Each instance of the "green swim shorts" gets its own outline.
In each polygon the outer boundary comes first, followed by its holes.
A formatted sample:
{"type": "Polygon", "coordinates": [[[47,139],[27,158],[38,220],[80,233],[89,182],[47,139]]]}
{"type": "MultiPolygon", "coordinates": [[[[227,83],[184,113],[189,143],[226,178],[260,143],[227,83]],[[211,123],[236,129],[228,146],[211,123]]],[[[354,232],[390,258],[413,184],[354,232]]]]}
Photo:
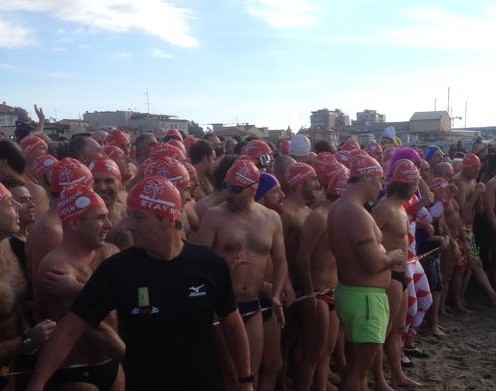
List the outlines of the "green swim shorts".
{"type": "Polygon", "coordinates": [[[347,341],[353,343],[364,343],[383,344],[385,340],[389,318],[389,307],[388,298],[384,289],[380,288],[351,286],[338,284],[335,293],[335,308],[345,331],[347,341]]]}

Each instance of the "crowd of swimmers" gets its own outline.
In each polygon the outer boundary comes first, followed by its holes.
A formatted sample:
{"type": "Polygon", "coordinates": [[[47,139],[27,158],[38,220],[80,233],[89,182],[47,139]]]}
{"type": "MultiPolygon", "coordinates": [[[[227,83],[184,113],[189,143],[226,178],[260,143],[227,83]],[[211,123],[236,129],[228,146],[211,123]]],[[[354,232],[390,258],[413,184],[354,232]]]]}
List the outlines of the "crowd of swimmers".
{"type": "Polygon", "coordinates": [[[25,112],[19,115],[15,140],[0,138],[0,390],[218,390],[366,391],[371,381],[375,390],[391,390],[398,386],[421,386],[423,379],[409,378],[407,370],[428,355],[416,336],[421,328],[443,340],[451,333],[442,324],[442,318],[472,311],[465,298],[469,284],[477,286],[491,306],[496,304],[496,263],[493,237],[496,232],[496,179],[490,171],[487,145],[478,139],[470,152],[453,149],[450,157],[436,144],[425,147],[402,146],[390,127],[380,140],[361,145],[351,136],[337,147],[324,140],[313,144],[303,133],[274,143],[254,137],[222,139],[211,133],[200,139],[174,129],[137,133],[118,129],[79,134],[66,141],[53,141],[43,132],[44,112],[35,107],[39,122],[32,122],[25,112]],[[167,270],[148,265],[149,259],[175,260],[167,270]],[[219,370],[220,384],[200,367],[219,370]],[[140,371],[140,361],[148,364],[149,380],[140,371]],[[127,298],[126,283],[137,297],[127,298]],[[160,376],[164,388],[152,386],[160,376]]]}

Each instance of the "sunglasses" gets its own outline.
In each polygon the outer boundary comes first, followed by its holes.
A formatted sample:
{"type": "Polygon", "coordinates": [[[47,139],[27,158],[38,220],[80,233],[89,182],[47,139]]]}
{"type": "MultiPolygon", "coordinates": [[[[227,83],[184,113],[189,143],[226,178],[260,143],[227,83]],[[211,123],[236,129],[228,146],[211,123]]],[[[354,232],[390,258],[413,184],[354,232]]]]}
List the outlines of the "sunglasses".
{"type": "Polygon", "coordinates": [[[272,156],[273,155],[267,154],[263,154],[259,156],[259,164],[260,168],[266,168],[275,161],[274,160],[272,156]]]}
{"type": "Polygon", "coordinates": [[[254,185],[252,184],[245,186],[241,186],[231,185],[224,181],[222,185],[222,188],[229,191],[230,192],[235,194],[239,194],[244,190],[254,185]]]}

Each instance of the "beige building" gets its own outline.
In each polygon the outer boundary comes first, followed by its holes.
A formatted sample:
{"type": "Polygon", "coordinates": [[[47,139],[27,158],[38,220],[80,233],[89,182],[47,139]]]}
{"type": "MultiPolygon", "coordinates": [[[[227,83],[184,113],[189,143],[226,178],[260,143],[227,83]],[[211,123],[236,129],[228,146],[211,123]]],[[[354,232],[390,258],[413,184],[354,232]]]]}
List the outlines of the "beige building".
{"type": "Polygon", "coordinates": [[[451,131],[451,119],[447,111],[430,111],[428,112],[415,112],[410,119],[410,133],[442,132],[447,132],[451,131]]]}

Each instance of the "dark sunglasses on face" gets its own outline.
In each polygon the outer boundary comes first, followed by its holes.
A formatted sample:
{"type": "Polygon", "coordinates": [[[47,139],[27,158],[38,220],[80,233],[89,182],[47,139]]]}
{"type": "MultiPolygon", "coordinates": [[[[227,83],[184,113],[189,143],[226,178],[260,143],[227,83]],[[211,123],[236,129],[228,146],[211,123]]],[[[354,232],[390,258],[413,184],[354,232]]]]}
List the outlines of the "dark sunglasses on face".
{"type": "Polygon", "coordinates": [[[274,160],[271,154],[263,154],[259,156],[259,164],[261,168],[265,168],[269,166],[274,160]]]}
{"type": "Polygon", "coordinates": [[[231,185],[224,181],[222,187],[223,189],[227,190],[232,193],[237,194],[239,194],[244,190],[252,186],[254,184],[252,184],[245,186],[241,186],[231,185]]]}

